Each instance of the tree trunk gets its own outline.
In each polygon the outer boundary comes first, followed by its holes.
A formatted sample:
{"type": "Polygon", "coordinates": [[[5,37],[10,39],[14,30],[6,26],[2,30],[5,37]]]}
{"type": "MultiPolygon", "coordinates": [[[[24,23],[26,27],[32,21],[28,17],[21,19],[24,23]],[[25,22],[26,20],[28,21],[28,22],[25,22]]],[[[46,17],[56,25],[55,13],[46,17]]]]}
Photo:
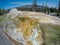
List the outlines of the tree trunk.
{"type": "Polygon", "coordinates": [[[39,25],[42,33],[42,37],[43,41],[42,45],[46,45],[46,37],[45,32],[42,28],[41,26],[43,25],[41,24],[39,25]]]}
{"type": "Polygon", "coordinates": [[[46,45],[45,40],[45,33],[42,29],[41,32],[42,30],[42,34],[43,44],[41,45],[46,45]]]}
{"type": "Polygon", "coordinates": [[[54,42],[54,45],[56,45],[56,42],[54,42]]]}

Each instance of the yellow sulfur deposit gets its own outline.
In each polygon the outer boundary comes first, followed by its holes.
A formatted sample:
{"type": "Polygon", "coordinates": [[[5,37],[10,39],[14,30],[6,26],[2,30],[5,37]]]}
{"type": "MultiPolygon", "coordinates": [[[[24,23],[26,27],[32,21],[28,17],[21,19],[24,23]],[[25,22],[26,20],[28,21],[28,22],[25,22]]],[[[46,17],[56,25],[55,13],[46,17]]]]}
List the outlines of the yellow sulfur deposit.
{"type": "MultiPolygon", "coordinates": [[[[17,17],[18,21],[17,29],[21,29],[17,31],[20,31],[21,32],[26,42],[26,45],[34,45],[32,41],[28,39],[34,34],[34,30],[33,29],[38,27],[38,19],[31,18],[27,17],[17,17]]],[[[40,33],[42,32],[38,32],[38,33],[35,39],[36,39],[36,41],[40,43],[40,42],[42,39],[41,34],[40,33]]],[[[37,31],[38,31],[38,30],[37,29],[37,31]]],[[[33,38],[33,37],[32,36],[32,38],[33,38]]]]}
{"type": "MultiPolygon", "coordinates": [[[[18,16],[13,19],[18,22],[17,23],[17,24],[15,28],[13,28],[15,29],[10,31],[12,32],[13,30],[13,34],[10,35],[14,35],[12,37],[19,42],[24,44],[25,45],[41,45],[40,41],[42,41],[42,35],[41,37],[42,34],[38,24],[40,23],[38,21],[40,20],[36,18],[32,18],[25,16],[22,17],[18,16]],[[39,29],[38,30],[38,28],[39,28],[39,29]]],[[[8,30],[8,32],[9,32],[9,31],[8,30]]]]}

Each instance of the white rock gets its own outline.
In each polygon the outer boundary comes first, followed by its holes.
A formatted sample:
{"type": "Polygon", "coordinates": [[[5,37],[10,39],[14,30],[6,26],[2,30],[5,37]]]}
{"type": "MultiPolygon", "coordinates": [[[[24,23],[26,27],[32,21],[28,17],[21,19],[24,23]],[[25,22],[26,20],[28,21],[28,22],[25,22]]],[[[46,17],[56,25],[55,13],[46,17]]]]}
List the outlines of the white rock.
{"type": "Polygon", "coordinates": [[[12,19],[13,18],[20,14],[20,12],[15,8],[11,9],[9,12],[9,16],[10,14],[12,19]]]}

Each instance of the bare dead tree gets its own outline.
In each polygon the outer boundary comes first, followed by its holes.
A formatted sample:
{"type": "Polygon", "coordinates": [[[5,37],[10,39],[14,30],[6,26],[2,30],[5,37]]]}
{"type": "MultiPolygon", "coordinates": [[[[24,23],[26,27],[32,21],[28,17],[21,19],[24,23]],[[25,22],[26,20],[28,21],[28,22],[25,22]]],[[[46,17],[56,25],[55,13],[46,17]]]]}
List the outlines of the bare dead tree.
{"type": "Polygon", "coordinates": [[[60,0],[59,1],[59,8],[58,9],[60,14],[60,0]]]}
{"type": "Polygon", "coordinates": [[[60,0],[59,1],[58,7],[57,16],[60,16],[59,14],[60,12],[60,0]]]}
{"type": "Polygon", "coordinates": [[[47,4],[48,0],[46,0],[45,9],[46,14],[47,12],[47,4]]]}
{"type": "Polygon", "coordinates": [[[32,11],[36,12],[37,7],[37,3],[36,2],[37,0],[33,0],[32,9],[32,11]]]}

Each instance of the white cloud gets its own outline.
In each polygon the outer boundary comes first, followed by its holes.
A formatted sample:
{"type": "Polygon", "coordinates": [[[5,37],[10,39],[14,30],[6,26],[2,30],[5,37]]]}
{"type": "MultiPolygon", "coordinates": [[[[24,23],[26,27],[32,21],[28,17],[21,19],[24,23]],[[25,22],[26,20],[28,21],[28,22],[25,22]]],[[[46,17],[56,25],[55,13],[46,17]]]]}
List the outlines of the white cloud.
{"type": "Polygon", "coordinates": [[[31,4],[33,3],[25,2],[11,2],[8,4],[12,4],[21,5],[31,4]]]}
{"type": "Polygon", "coordinates": [[[21,4],[21,2],[11,2],[8,4],[21,4]]]}

